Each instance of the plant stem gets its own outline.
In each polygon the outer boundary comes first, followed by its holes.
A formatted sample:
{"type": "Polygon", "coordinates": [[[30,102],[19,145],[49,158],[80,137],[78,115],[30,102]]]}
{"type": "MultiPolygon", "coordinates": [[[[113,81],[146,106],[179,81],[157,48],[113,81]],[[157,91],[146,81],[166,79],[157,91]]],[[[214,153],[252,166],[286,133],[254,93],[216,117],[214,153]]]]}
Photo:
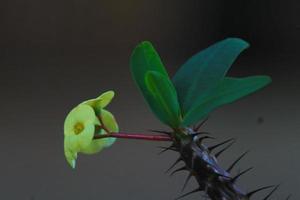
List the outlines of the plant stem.
{"type": "Polygon", "coordinates": [[[96,135],[95,134],[94,139],[98,139],[112,137],[116,138],[131,139],[143,140],[154,141],[172,141],[172,138],[170,136],[166,135],[154,135],[142,134],[124,133],[108,133],[110,134],[96,135]]]}

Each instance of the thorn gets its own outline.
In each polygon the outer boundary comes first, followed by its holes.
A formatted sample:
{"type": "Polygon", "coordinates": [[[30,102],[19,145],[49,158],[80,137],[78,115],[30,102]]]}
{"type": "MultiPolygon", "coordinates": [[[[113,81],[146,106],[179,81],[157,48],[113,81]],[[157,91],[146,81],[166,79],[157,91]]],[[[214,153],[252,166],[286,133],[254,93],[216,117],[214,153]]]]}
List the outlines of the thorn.
{"type": "Polygon", "coordinates": [[[159,155],[169,150],[176,151],[176,152],[179,151],[175,148],[174,147],[172,144],[170,147],[161,147],[159,146],[158,148],[164,149],[157,154],[159,155]]]}
{"type": "Polygon", "coordinates": [[[235,141],[229,144],[221,150],[215,154],[216,159],[217,158],[225,151],[235,143],[235,141]]]}
{"type": "Polygon", "coordinates": [[[149,131],[157,133],[161,133],[169,135],[173,132],[164,131],[158,130],[149,129],[149,131]]]}
{"type": "Polygon", "coordinates": [[[209,135],[212,133],[206,132],[195,132],[189,135],[193,136],[191,137],[193,138],[199,135],[204,135],[205,134],[209,135]]]}
{"type": "Polygon", "coordinates": [[[208,118],[209,117],[206,118],[200,123],[195,127],[192,129],[195,131],[197,131],[207,122],[208,118]]]}
{"type": "Polygon", "coordinates": [[[185,181],[182,189],[181,192],[183,192],[187,185],[187,183],[188,183],[192,176],[192,172],[190,172],[185,181]]]}
{"type": "Polygon", "coordinates": [[[235,165],[250,151],[247,151],[244,153],[235,160],[230,166],[227,170],[228,173],[232,170],[235,165]]]}
{"type": "Polygon", "coordinates": [[[261,191],[267,189],[274,187],[274,185],[269,185],[271,186],[267,186],[259,188],[248,193],[247,194],[248,199],[249,198],[256,193],[261,191]]]}
{"type": "Polygon", "coordinates": [[[210,147],[208,147],[208,149],[210,152],[214,149],[218,147],[231,141],[236,141],[234,140],[236,139],[232,138],[230,139],[229,139],[225,141],[210,147]]]}
{"type": "Polygon", "coordinates": [[[208,139],[216,139],[216,138],[209,136],[204,136],[204,137],[197,139],[197,143],[198,141],[200,145],[201,144],[203,140],[208,139]]]}
{"type": "Polygon", "coordinates": [[[187,167],[185,166],[182,167],[177,169],[173,171],[170,175],[171,176],[178,172],[182,171],[187,170],[187,167]]]}
{"type": "Polygon", "coordinates": [[[214,176],[217,177],[221,177],[229,179],[231,179],[231,177],[218,173],[214,173],[213,177],[214,176]]]}
{"type": "Polygon", "coordinates": [[[164,172],[167,173],[173,168],[181,161],[182,161],[182,159],[180,156],[169,168],[164,172]]]}
{"type": "Polygon", "coordinates": [[[270,196],[278,189],[280,185],[278,185],[275,187],[274,188],[263,200],[265,200],[269,199],[270,196]]]}
{"type": "Polygon", "coordinates": [[[198,192],[202,191],[200,190],[202,189],[199,188],[195,189],[178,197],[174,200],[178,200],[192,194],[198,192]]]}
{"type": "Polygon", "coordinates": [[[251,167],[239,173],[233,178],[232,179],[231,181],[234,183],[235,181],[236,183],[236,181],[239,177],[253,169],[253,167],[251,167]]]}

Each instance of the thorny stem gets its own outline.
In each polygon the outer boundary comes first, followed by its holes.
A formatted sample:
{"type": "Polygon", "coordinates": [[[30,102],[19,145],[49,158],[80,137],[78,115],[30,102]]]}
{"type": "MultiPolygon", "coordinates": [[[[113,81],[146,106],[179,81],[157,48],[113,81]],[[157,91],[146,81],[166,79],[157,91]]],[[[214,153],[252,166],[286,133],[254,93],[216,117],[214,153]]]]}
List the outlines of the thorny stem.
{"type": "Polygon", "coordinates": [[[142,134],[124,133],[107,133],[109,134],[96,135],[95,134],[94,139],[98,139],[110,137],[118,138],[129,139],[147,140],[150,141],[172,141],[172,138],[167,135],[154,135],[142,134]]]}

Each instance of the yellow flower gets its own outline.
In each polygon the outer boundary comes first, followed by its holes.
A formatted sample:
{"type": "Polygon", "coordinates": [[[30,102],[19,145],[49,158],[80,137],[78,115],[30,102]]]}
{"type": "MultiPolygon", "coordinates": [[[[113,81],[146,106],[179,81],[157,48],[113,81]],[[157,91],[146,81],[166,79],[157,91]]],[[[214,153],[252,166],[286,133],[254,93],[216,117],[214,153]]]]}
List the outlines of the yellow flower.
{"type": "Polygon", "coordinates": [[[102,108],[107,106],[112,99],[114,95],[114,91],[108,91],[99,96],[98,98],[85,101],[74,108],[70,112],[67,116],[65,120],[64,127],[64,148],[65,156],[68,162],[72,168],[75,168],[76,161],[78,153],[92,154],[96,153],[100,151],[104,148],[111,146],[115,142],[116,138],[93,139],[95,134],[108,134],[112,132],[118,132],[119,130],[118,125],[113,115],[108,111],[102,108]]]}

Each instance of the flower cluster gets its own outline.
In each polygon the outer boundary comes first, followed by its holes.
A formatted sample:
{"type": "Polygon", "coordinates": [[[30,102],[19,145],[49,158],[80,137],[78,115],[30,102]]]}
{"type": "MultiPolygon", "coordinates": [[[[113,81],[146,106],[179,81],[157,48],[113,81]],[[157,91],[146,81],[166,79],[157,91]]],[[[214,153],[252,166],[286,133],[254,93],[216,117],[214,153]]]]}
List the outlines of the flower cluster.
{"type": "Polygon", "coordinates": [[[73,169],[75,166],[78,153],[93,154],[100,152],[104,148],[111,146],[115,142],[116,138],[106,138],[94,140],[94,136],[98,134],[108,134],[112,132],[118,132],[119,130],[118,125],[113,115],[108,110],[104,109],[111,101],[114,96],[114,91],[107,91],[95,99],[88,100],[83,102],[71,110],[67,116],[64,123],[64,150],[66,159],[73,169]]]}

